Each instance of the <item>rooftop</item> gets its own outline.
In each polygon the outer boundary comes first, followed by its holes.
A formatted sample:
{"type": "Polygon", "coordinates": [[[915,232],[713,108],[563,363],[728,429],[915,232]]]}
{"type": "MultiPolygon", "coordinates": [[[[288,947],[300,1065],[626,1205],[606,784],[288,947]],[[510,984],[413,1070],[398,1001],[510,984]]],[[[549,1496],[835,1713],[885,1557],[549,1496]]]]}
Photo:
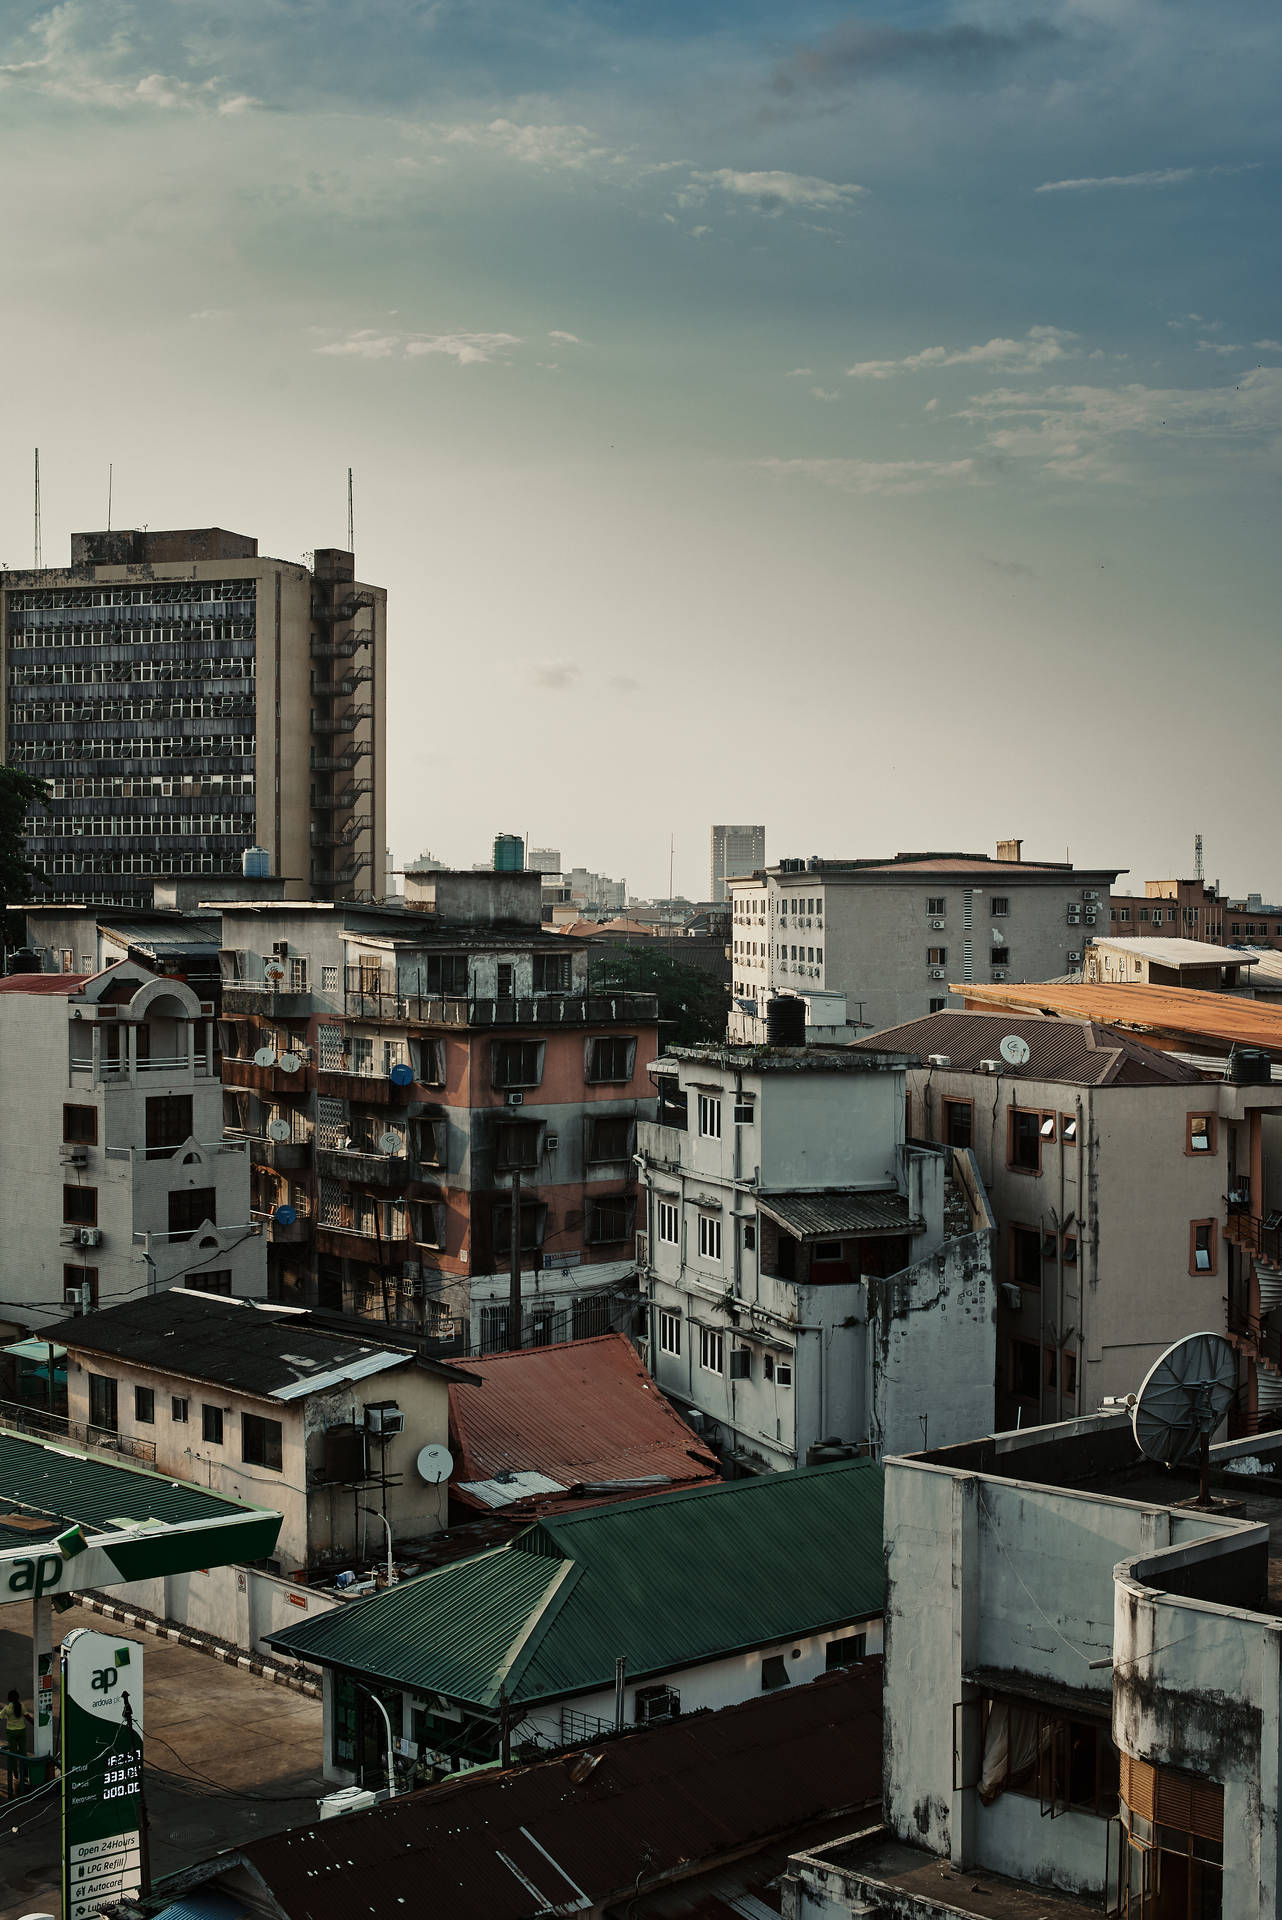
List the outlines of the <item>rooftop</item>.
{"type": "Polygon", "coordinates": [[[349,1920],[354,1913],[392,1920],[422,1909],[425,1886],[450,1920],[526,1920],[526,1916],[628,1899],[709,1863],[739,1855],[816,1822],[868,1811],[879,1803],[881,1763],[881,1665],[876,1661],[712,1713],[694,1715],[512,1771],[478,1770],[364,1812],[258,1840],[183,1877],[187,1886],[245,1872],[267,1912],[295,1920],[349,1920]]]}
{"type": "MultiPolygon", "coordinates": [[[[890,1911],[897,1894],[901,1899],[933,1903],[925,1909],[943,1917],[975,1916],[975,1920],[1079,1920],[1084,1912],[1100,1913],[1100,1898],[1081,1899],[974,1868],[959,1871],[947,1860],[889,1838],[884,1831],[868,1836],[856,1836],[808,1850],[796,1857],[796,1870],[804,1877],[807,1867],[837,1870],[847,1882],[841,1890],[857,1897],[865,1891],[870,1903],[864,1912],[890,1911]],[[879,1896],[888,1902],[883,1910],[879,1896]]],[[[903,1910],[922,1911],[914,1905],[903,1910]]]]}
{"type": "Polygon", "coordinates": [[[19,973],[0,978],[0,993],[27,994],[69,997],[77,992],[92,975],[64,973],[55,974],[39,973],[19,973]]]}
{"type": "MultiPolygon", "coordinates": [[[[1002,1077],[1015,1080],[1050,1081],[1082,1086],[1197,1084],[1203,1077],[1192,1067],[1129,1036],[1084,1019],[1058,1019],[1038,1014],[953,1010],[945,1010],[851,1043],[851,1052],[891,1047],[912,1053],[923,1066],[932,1054],[947,1056],[951,1071],[978,1072],[982,1060],[997,1060],[1002,1077]],[[1023,1066],[1010,1066],[1000,1054],[1001,1041],[1010,1034],[1025,1040],[1031,1055],[1023,1066]]],[[[1214,996],[1190,994],[1199,999],[1214,996]]]]}
{"type": "Polygon", "coordinates": [[[552,1699],[613,1685],[616,1658],[624,1655],[633,1680],[880,1613],[883,1603],[882,1474],[875,1462],[857,1460],[670,1493],[543,1519],[511,1545],[444,1567],[381,1594],[277,1632],[270,1644],[297,1656],[495,1711],[501,1687],[516,1703],[552,1699]]]}
{"type": "Polygon", "coordinates": [[[537,1498],[540,1510],[586,1496],[594,1501],[713,1480],[719,1476],[716,1459],[658,1391],[629,1340],[617,1332],[595,1338],[492,1355],[468,1363],[468,1370],[485,1385],[481,1395],[453,1386],[450,1391],[450,1426],[458,1465],[450,1489],[464,1504],[487,1510],[537,1498]]]}
{"type": "Polygon", "coordinates": [[[1035,862],[960,851],[901,852],[886,858],[831,859],[818,857],[805,861],[804,868],[785,867],[778,863],[768,869],[772,879],[802,885],[808,872],[826,880],[855,880],[891,876],[901,879],[908,873],[914,878],[979,874],[987,878],[1078,879],[1111,883],[1123,869],[1079,869],[1066,862],[1035,862]]]}
{"type": "Polygon", "coordinates": [[[172,1375],[215,1383],[251,1395],[287,1402],[346,1381],[417,1363],[458,1382],[472,1376],[434,1361],[417,1362],[413,1350],[318,1329],[296,1311],[177,1289],[124,1301],[66,1321],[48,1330],[48,1337],[75,1351],[107,1356],[172,1375]]]}
{"type": "Polygon", "coordinates": [[[1005,986],[963,983],[950,985],[950,991],[966,996],[967,1001],[1089,1020],[1111,1027],[1152,1035],[1160,1044],[1195,1050],[1227,1051],[1234,1045],[1258,1047],[1282,1059],[1282,1007],[1256,1000],[1195,989],[1143,984],[1026,984],[1005,986]]]}
{"type": "Polygon", "coordinates": [[[1104,948],[1174,968],[1238,965],[1246,968],[1254,964],[1254,956],[1237,949],[1184,938],[1116,936],[1096,935],[1091,944],[1097,948],[1104,948]]]}
{"type": "Polygon", "coordinates": [[[674,1072],[677,1062],[720,1067],[726,1070],[759,1073],[866,1072],[915,1064],[911,1056],[882,1045],[884,1035],[879,1035],[858,1054],[849,1048],[793,1047],[728,1043],[670,1046],[652,1066],[652,1072],[674,1072]]]}
{"type": "Polygon", "coordinates": [[[839,1235],[843,1237],[922,1231],[925,1223],[911,1216],[907,1197],[897,1191],[835,1190],[779,1195],[758,1194],[758,1210],[781,1225],[798,1240],[813,1241],[839,1235]]]}

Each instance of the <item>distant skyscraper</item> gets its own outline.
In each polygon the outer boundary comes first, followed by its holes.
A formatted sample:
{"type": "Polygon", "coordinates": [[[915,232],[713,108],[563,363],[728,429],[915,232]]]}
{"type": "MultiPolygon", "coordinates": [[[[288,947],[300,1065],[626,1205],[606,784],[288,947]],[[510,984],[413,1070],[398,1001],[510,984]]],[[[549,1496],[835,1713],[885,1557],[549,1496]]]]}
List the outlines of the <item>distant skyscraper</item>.
{"type": "Polygon", "coordinates": [[[493,870],[497,872],[520,872],[525,870],[525,844],[522,836],[508,833],[500,833],[495,836],[493,846],[493,870]]]}
{"type": "Polygon", "coordinates": [[[547,875],[559,874],[562,870],[560,849],[530,847],[526,853],[526,870],[540,872],[547,875]]]}
{"type": "Polygon", "coordinates": [[[727,899],[726,878],[750,875],[765,864],[765,825],[714,825],[711,830],[711,857],[710,898],[715,902],[723,902],[727,899]]]}

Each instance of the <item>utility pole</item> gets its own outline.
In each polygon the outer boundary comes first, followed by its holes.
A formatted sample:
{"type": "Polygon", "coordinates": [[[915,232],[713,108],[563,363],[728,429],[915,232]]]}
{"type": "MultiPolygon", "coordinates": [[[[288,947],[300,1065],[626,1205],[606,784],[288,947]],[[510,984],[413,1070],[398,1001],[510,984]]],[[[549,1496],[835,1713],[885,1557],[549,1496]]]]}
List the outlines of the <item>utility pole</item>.
{"type": "Polygon", "coordinates": [[[34,569],[39,570],[42,565],[41,538],[40,460],[38,446],[34,451],[34,569]]]}
{"type": "Polygon", "coordinates": [[[519,1168],[514,1168],[511,1177],[511,1205],[508,1348],[513,1351],[520,1350],[522,1343],[521,1315],[522,1311],[521,1272],[521,1177],[519,1168]]]}
{"type": "Polygon", "coordinates": [[[354,509],[353,486],[353,470],[349,467],[347,474],[347,526],[348,550],[354,553],[354,509]]]}

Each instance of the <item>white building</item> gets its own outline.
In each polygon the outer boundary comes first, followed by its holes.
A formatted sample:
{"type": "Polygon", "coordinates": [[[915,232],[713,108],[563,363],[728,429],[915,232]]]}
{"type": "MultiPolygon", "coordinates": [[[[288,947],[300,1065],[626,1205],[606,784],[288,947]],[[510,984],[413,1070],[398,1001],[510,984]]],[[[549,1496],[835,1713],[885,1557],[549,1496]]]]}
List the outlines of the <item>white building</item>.
{"type": "Polygon", "coordinates": [[[761,1008],[777,992],[833,991],[847,996],[850,1018],[875,1031],[948,1005],[950,983],[1046,980],[1080,969],[1093,927],[1107,927],[1109,891],[1118,870],[1077,870],[1065,863],[1023,861],[1020,840],[999,841],[997,857],[958,853],[900,853],[890,860],[786,860],[751,878],[727,883],[732,906],[732,994],[761,1008]]]}
{"type": "Polygon", "coordinates": [[[214,1056],[213,1009],[182,982],[122,961],[89,978],[75,973],[14,975],[0,981],[0,1173],[5,1195],[5,1231],[0,1249],[0,1282],[10,1315],[33,1327],[61,1319],[68,1309],[189,1282],[211,1292],[248,1296],[266,1293],[265,1242],[251,1220],[248,1145],[223,1136],[222,1091],[214,1056]]]}
{"type": "Polygon", "coordinates": [[[1083,972],[1086,981],[1119,984],[1146,984],[1224,992],[1249,990],[1250,970],[1255,966],[1257,955],[1205,941],[1173,937],[1108,937],[1093,939],[1085,951],[1083,972]]]}
{"type": "Polygon", "coordinates": [[[710,899],[715,905],[728,899],[727,882],[733,876],[751,876],[765,865],[765,825],[734,825],[722,824],[711,827],[710,899]]]}
{"type": "Polygon", "coordinates": [[[992,1222],[971,1157],[905,1145],[904,1058],[891,1053],[724,1046],[674,1049],[651,1069],[660,1090],[659,1120],[637,1128],[645,1237],[638,1249],[649,1300],[649,1364],[665,1394],[700,1415],[725,1454],[755,1470],[795,1468],[822,1441],[835,1439],[881,1452],[982,1431],[992,1422],[995,1312],[991,1268],[992,1222]]]}

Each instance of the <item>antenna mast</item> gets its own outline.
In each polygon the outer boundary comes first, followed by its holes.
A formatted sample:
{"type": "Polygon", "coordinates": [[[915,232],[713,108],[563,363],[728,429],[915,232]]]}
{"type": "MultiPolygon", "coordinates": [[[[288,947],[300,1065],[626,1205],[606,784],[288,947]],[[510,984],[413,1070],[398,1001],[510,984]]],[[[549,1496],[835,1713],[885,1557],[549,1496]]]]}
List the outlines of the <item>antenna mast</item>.
{"type": "Polygon", "coordinates": [[[1204,881],[1203,837],[1200,831],[1195,834],[1194,845],[1195,858],[1194,877],[1199,882],[1204,881]]]}
{"type": "Polygon", "coordinates": [[[354,513],[353,490],[353,470],[349,467],[347,473],[347,529],[348,551],[354,553],[354,513]]]}
{"type": "Polygon", "coordinates": [[[34,452],[34,566],[38,571],[42,566],[41,543],[40,459],[38,446],[34,452]]]}

